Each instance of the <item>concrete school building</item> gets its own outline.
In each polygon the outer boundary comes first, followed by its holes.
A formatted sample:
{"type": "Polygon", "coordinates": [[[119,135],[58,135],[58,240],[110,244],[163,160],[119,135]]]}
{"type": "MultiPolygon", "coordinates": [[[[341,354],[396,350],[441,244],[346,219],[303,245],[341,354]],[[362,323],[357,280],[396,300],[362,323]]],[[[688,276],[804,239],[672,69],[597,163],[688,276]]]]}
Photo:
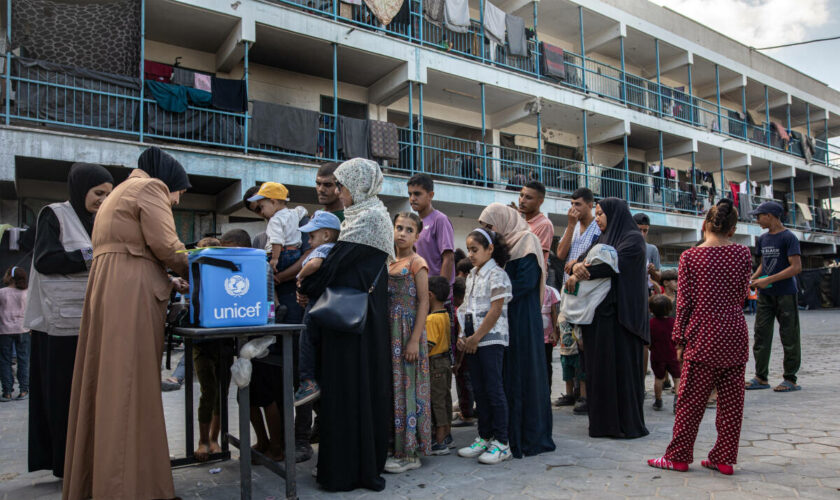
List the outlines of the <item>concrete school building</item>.
{"type": "Polygon", "coordinates": [[[830,197],[839,195],[840,153],[828,141],[840,134],[840,93],[816,80],[670,10],[642,0],[370,0],[365,2],[330,0],[6,0],[0,84],[0,223],[32,226],[42,205],[66,198],[66,175],[75,160],[104,164],[123,180],[144,148],[156,144],[177,158],[190,174],[193,187],[174,212],[179,233],[188,242],[238,226],[256,233],[264,224],[241,206],[244,190],[262,181],[280,181],[290,188],[291,203],[317,208],[313,179],[320,163],[361,155],[379,160],[387,176],[382,198],[392,210],[407,209],[405,180],[415,172],[427,172],[436,179],[435,206],[451,217],[459,246],[486,204],[516,201],[520,185],[532,179],[542,180],[549,192],[543,208],[562,234],[571,192],[586,185],[599,197],[619,196],[652,218],[650,241],[660,246],[664,264],[676,265],[680,251],[699,240],[703,210],[724,195],[736,200],[743,215],[736,238],[749,246],[762,231],[745,213],[760,202],[773,198],[787,207],[786,224],[800,237],[807,267],[837,254],[839,224],[830,197]]]}

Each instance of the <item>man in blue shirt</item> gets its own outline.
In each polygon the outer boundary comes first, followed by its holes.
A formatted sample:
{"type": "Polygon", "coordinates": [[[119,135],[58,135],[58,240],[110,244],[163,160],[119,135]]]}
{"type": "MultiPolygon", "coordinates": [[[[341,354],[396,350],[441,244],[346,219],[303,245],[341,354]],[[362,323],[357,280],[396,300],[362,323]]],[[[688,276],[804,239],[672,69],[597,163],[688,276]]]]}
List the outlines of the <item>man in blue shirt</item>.
{"type": "Polygon", "coordinates": [[[762,259],[752,278],[750,286],[759,290],[757,311],[755,321],[753,350],[755,361],[755,377],[746,383],[747,390],[770,388],[768,383],[769,365],[775,318],[779,323],[779,329],[784,355],[784,381],[773,390],[780,392],[788,392],[801,389],[796,383],[801,360],[800,330],[798,313],[796,276],[801,270],[801,255],[799,241],[793,233],[785,228],[780,221],[783,211],[782,205],[774,201],[763,202],[753,213],[761,227],[769,230],[756,240],[756,254],[762,259]]]}

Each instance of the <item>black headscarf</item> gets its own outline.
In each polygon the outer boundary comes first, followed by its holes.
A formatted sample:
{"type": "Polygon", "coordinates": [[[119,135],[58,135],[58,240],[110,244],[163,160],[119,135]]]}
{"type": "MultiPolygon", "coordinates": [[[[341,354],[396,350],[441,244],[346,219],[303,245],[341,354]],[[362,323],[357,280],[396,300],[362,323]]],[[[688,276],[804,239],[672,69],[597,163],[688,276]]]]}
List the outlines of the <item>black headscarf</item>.
{"type": "Polygon", "coordinates": [[[645,241],[634,220],[625,201],[612,197],[601,200],[598,204],[607,217],[607,227],[600,237],[597,243],[608,244],[617,250],[619,274],[617,280],[618,319],[620,324],[639,337],[646,343],[650,342],[648,307],[647,249],[645,241]]]}
{"type": "Polygon", "coordinates": [[[152,177],[162,180],[167,186],[170,192],[175,192],[180,190],[187,189],[191,187],[188,176],[181,164],[171,156],[156,147],[151,147],[142,153],[138,160],[138,168],[146,172],[152,177]]]}
{"type": "Polygon", "coordinates": [[[113,178],[109,171],[102,166],[94,164],[82,163],[74,163],[71,167],[68,177],[69,199],[70,203],[79,219],[89,235],[92,233],[94,214],[86,210],[85,201],[88,191],[92,188],[104,183],[114,183],[113,178]]]}

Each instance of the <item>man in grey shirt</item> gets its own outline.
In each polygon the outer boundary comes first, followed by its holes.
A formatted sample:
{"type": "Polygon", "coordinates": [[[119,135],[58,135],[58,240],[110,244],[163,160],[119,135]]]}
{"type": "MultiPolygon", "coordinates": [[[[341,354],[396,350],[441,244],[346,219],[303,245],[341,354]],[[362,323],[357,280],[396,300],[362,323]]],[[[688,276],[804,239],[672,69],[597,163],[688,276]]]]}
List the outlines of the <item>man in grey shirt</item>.
{"type": "MultiPolygon", "coordinates": [[[[658,283],[660,280],[660,266],[661,268],[659,249],[654,245],[646,242],[647,248],[647,252],[648,272],[652,281],[658,283]]],[[[650,225],[650,219],[645,213],[638,213],[633,216],[633,218],[646,241],[650,225]]]]}

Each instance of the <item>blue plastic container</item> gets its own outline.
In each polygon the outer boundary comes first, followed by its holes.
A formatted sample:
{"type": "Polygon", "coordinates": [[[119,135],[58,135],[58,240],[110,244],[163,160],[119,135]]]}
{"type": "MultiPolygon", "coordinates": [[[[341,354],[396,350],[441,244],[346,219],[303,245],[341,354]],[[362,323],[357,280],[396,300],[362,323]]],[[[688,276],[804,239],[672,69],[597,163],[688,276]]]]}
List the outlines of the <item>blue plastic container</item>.
{"type": "Polygon", "coordinates": [[[267,258],[265,250],[246,248],[208,248],[189,254],[189,278],[191,287],[190,318],[193,324],[203,327],[229,327],[263,325],[268,323],[270,307],[267,290],[267,258]]]}

